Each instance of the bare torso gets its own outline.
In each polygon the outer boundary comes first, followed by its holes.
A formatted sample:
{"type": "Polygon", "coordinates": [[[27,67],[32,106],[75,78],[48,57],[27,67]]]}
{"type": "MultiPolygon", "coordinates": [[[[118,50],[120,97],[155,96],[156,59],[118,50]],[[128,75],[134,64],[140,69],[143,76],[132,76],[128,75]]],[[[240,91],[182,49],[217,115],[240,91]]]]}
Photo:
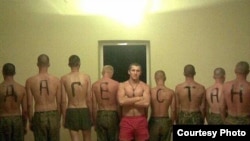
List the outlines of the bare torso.
{"type": "Polygon", "coordinates": [[[219,83],[215,83],[215,84],[211,86],[208,89],[207,87],[206,94],[206,101],[208,105],[207,106],[209,107],[207,107],[209,111],[209,112],[213,113],[220,114],[220,104],[222,92],[223,84],[219,83]]]}
{"type": "Polygon", "coordinates": [[[61,80],[62,80],[63,88],[67,94],[68,102],[67,107],[70,108],[87,108],[87,98],[88,94],[91,95],[88,93],[90,90],[91,84],[89,76],[83,73],[77,72],[71,72],[71,73],[64,75],[61,80]]]}
{"type": "Polygon", "coordinates": [[[174,99],[174,91],[164,86],[157,86],[151,89],[151,116],[154,117],[169,117],[169,109],[174,99]]]}
{"type": "Polygon", "coordinates": [[[224,95],[224,99],[226,103],[228,111],[227,109],[227,111],[229,115],[234,116],[243,116],[250,115],[250,94],[250,83],[246,81],[240,81],[234,80],[226,83],[225,84],[223,90],[224,95]]]}
{"type": "Polygon", "coordinates": [[[98,106],[98,110],[112,110],[116,111],[118,108],[117,97],[117,93],[119,85],[119,82],[113,80],[109,78],[104,78],[94,83],[92,86],[93,95],[94,95],[98,106]]]}
{"type": "Polygon", "coordinates": [[[21,85],[13,81],[14,82],[9,83],[3,82],[0,84],[0,117],[9,116],[13,116],[20,115],[22,114],[21,109],[22,103],[25,97],[25,90],[24,86],[21,85]]]}
{"type": "MultiPolygon", "coordinates": [[[[27,80],[26,85],[27,89],[29,94],[33,96],[35,102],[35,110],[36,112],[47,111],[56,110],[58,109],[57,104],[57,95],[60,94],[60,83],[59,79],[53,76],[46,73],[42,73],[32,77],[27,80]]],[[[29,99],[28,97],[28,101],[34,100],[33,99],[29,99]]]]}
{"type": "MultiPolygon", "coordinates": [[[[142,97],[144,99],[149,99],[150,97],[150,90],[148,85],[141,81],[139,83],[134,89],[128,81],[124,81],[126,82],[120,84],[120,90],[121,88],[124,94],[124,97],[130,98],[135,97],[142,97]]],[[[139,116],[144,115],[142,116],[147,116],[147,112],[148,108],[146,107],[140,106],[136,106],[133,104],[123,105],[122,108],[122,116],[139,116]]],[[[149,103],[149,100],[148,101],[149,103]]]]}
{"type": "Polygon", "coordinates": [[[176,86],[176,90],[177,102],[178,103],[177,105],[179,109],[180,110],[186,112],[195,112],[200,111],[200,107],[205,101],[205,90],[204,86],[196,82],[185,82],[176,86]]]}

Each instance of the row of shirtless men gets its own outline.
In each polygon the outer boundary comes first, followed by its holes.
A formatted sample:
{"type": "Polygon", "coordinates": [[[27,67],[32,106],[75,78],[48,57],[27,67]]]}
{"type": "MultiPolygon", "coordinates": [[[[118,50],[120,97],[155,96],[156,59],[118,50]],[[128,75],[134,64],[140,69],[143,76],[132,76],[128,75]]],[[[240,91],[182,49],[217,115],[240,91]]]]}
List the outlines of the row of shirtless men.
{"type": "Polygon", "coordinates": [[[129,79],[123,82],[119,82],[113,79],[114,69],[111,65],[105,65],[102,70],[102,78],[92,83],[89,75],[80,71],[80,58],[76,55],[70,55],[68,64],[72,71],[58,78],[48,73],[48,69],[50,65],[49,57],[45,54],[40,54],[37,59],[37,64],[39,71],[36,75],[30,77],[26,80],[25,87],[14,80],[15,70],[15,65],[11,63],[7,63],[3,65],[2,72],[4,80],[0,85],[0,140],[5,141],[9,140],[14,141],[24,141],[24,136],[28,130],[33,132],[35,141],[60,141],[60,127],[62,126],[68,130],[72,141],[78,141],[81,137],[85,141],[93,140],[91,134],[93,126],[97,136],[97,140],[102,141],[132,141],[130,140],[142,141],[151,140],[149,141],[160,140],[169,141],[171,137],[172,126],[176,124],[186,125],[187,124],[197,125],[210,124],[230,124],[235,125],[246,124],[250,124],[250,82],[246,81],[249,71],[249,64],[245,61],[238,62],[235,67],[235,71],[236,79],[225,82],[225,70],[222,68],[215,68],[213,77],[215,81],[213,85],[207,88],[194,80],[195,73],[195,67],[189,64],[184,67],[184,73],[185,81],[177,85],[174,91],[165,85],[166,77],[164,70],[159,70],[155,72],[155,77],[156,87],[151,87],[140,79],[141,71],[141,65],[137,63],[131,63],[128,69],[129,79]]]}

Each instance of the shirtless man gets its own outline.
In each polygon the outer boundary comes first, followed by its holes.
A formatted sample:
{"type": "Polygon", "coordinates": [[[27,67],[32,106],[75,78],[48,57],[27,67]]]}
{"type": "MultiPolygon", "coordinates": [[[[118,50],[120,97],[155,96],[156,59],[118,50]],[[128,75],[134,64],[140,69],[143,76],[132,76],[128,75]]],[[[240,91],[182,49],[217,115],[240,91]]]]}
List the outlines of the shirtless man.
{"type": "Polygon", "coordinates": [[[26,90],[28,99],[28,106],[29,122],[30,128],[34,134],[35,141],[48,141],[46,140],[55,141],[59,141],[60,133],[61,101],[61,93],[60,80],[56,77],[48,73],[48,69],[50,65],[49,58],[46,54],[42,54],[38,56],[37,65],[39,69],[39,73],[31,77],[26,80],[26,90]],[[33,103],[34,100],[34,105],[33,103]]]}
{"type": "Polygon", "coordinates": [[[149,125],[150,141],[170,141],[171,139],[172,126],[174,123],[176,115],[175,95],[173,90],[165,86],[166,76],[165,77],[165,72],[163,70],[159,70],[155,72],[155,77],[156,87],[151,88],[151,115],[149,121],[149,125]],[[171,116],[170,114],[171,111],[171,116]]]}
{"type": "Polygon", "coordinates": [[[141,67],[140,65],[136,63],[132,63],[129,67],[128,73],[130,77],[126,82],[120,83],[118,91],[118,102],[121,107],[122,112],[121,115],[120,129],[119,138],[120,141],[129,141],[133,140],[138,141],[144,141],[149,139],[148,125],[147,120],[147,113],[150,102],[150,88],[147,84],[140,80],[141,71],[141,67]]]}
{"type": "Polygon", "coordinates": [[[196,74],[194,66],[189,64],[184,67],[184,72],[185,80],[184,82],[177,85],[175,89],[176,96],[177,114],[177,124],[188,124],[199,125],[204,124],[205,112],[205,95],[206,91],[204,86],[195,81],[194,78],[195,74],[196,74]]]}
{"type": "Polygon", "coordinates": [[[220,104],[222,92],[223,84],[225,80],[225,71],[224,69],[219,67],[219,68],[214,69],[213,77],[215,81],[215,83],[211,86],[207,88],[206,93],[206,116],[207,124],[211,125],[222,124],[223,124],[222,115],[221,117],[220,108],[220,104]]]}
{"type": "Polygon", "coordinates": [[[94,83],[93,83],[92,87],[93,101],[93,111],[94,123],[97,134],[97,140],[100,141],[118,141],[119,127],[119,108],[117,100],[117,93],[119,85],[119,82],[116,81],[112,79],[112,78],[114,71],[113,67],[109,65],[105,65],[103,68],[102,73],[102,78],[94,83]]]}
{"type": "Polygon", "coordinates": [[[92,104],[91,87],[91,83],[90,76],[84,73],[79,71],[80,69],[80,58],[76,55],[71,55],[69,58],[68,66],[71,68],[71,72],[68,73],[61,77],[62,91],[63,97],[63,101],[67,100],[67,102],[63,107],[63,123],[65,128],[69,129],[70,136],[72,141],[80,141],[80,134],[79,136],[80,130],[83,138],[83,141],[91,141],[91,137],[92,117],[92,104]]]}
{"type": "Polygon", "coordinates": [[[26,96],[25,87],[20,84],[14,80],[15,71],[15,67],[12,63],[7,63],[3,65],[3,67],[2,72],[4,80],[0,85],[0,140],[3,141],[24,141],[24,135],[27,131],[27,103],[26,96]]]}
{"type": "Polygon", "coordinates": [[[249,73],[249,65],[246,61],[241,61],[236,64],[235,70],[236,78],[233,80],[226,82],[223,87],[223,91],[222,98],[223,98],[222,102],[221,113],[222,113],[225,124],[241,125],[245,124],[246,125],[250,125],[250,82],[246,80],[249,73]]]}

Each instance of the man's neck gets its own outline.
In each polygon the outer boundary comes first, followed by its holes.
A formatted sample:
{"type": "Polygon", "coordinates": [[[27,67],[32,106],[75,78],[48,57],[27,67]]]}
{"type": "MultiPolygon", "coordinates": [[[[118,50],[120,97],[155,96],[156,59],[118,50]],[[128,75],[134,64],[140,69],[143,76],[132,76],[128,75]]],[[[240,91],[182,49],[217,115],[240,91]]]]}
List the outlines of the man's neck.
{"type": "Polygon", "coordinates": [[[71,72],[79,72],[79,67],[72,67],[71,70],[71,72]]]}
{"type": "Polygon", "coordinates": [[[194,81],[194,77],[187,77],[184,79],[188,82],[193,82],[194,81]]]}
{"type": "Polygon", "coordinates": [[[14,82],[14,80],[13,76],[4,76],[4,81],[7,83],[14,82]]]}
{"type": "Polygon", "coordinates": [[[164,81],[160,80],[158,81],[157,82],[157,86],[165,86],[165,85],[164,81]]]}
{"type": "Polygon", "coordinates": [[[48,73],[48,67],[40,67],[39,69],[39,73],[48,73]]]}
{"type": "Polygon", "coordinates": [[[236,80],[241,81],[246,81],[247,76],[242,74],[237,74],[236,76],[236,80]]]}
{"type": "Polygon", "coordinates": [[[141,81],[138,79],[130,79],[128,80],[130,84],[137,84],[141,81]]]}

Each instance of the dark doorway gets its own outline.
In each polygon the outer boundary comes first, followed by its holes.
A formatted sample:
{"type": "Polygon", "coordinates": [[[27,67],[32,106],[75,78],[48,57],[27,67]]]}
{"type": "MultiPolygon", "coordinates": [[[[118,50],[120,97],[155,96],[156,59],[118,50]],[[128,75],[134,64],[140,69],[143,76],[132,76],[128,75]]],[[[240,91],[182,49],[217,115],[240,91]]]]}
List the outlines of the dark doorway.
{"type": "Polygon", "coordinates": [[[148,79],[149,74],[148,63],[149,58],[148,53],[148,44],[138,43],[129,43],[125,45],[120,45],[116,43],[114,44],[109,44],[105,42],[105,43],[101,45],[101,52],[102,52],[100,65],[101,69],[103,65],[112,65],[114,68],[114,74],[113,79],[122,82],[127,80],[129,76],[128,75],[128,68],[130,64],[135,62],[140,64],[142,67],[142,74],[140,79],[146,83],[150,82],[149,81],[148,79]]]}
{"type": "Polygon", "coordinates": [[[109,45],[105,45],[103,48],[104,55],[103,53],[104,60],[103,64],[106,65],[111,65],[113,66],[115,70],[113,78],[114,79],[120,82],[122,82],[128,79],[128,68],[131,63],[135,62],[139,63],[142,67],[142,74],[140,79],[145,82],[147,82],[146,76],[147,72],[146,67],[146,46],[142,45],[129,45],[123,46],[109,45]]]}

